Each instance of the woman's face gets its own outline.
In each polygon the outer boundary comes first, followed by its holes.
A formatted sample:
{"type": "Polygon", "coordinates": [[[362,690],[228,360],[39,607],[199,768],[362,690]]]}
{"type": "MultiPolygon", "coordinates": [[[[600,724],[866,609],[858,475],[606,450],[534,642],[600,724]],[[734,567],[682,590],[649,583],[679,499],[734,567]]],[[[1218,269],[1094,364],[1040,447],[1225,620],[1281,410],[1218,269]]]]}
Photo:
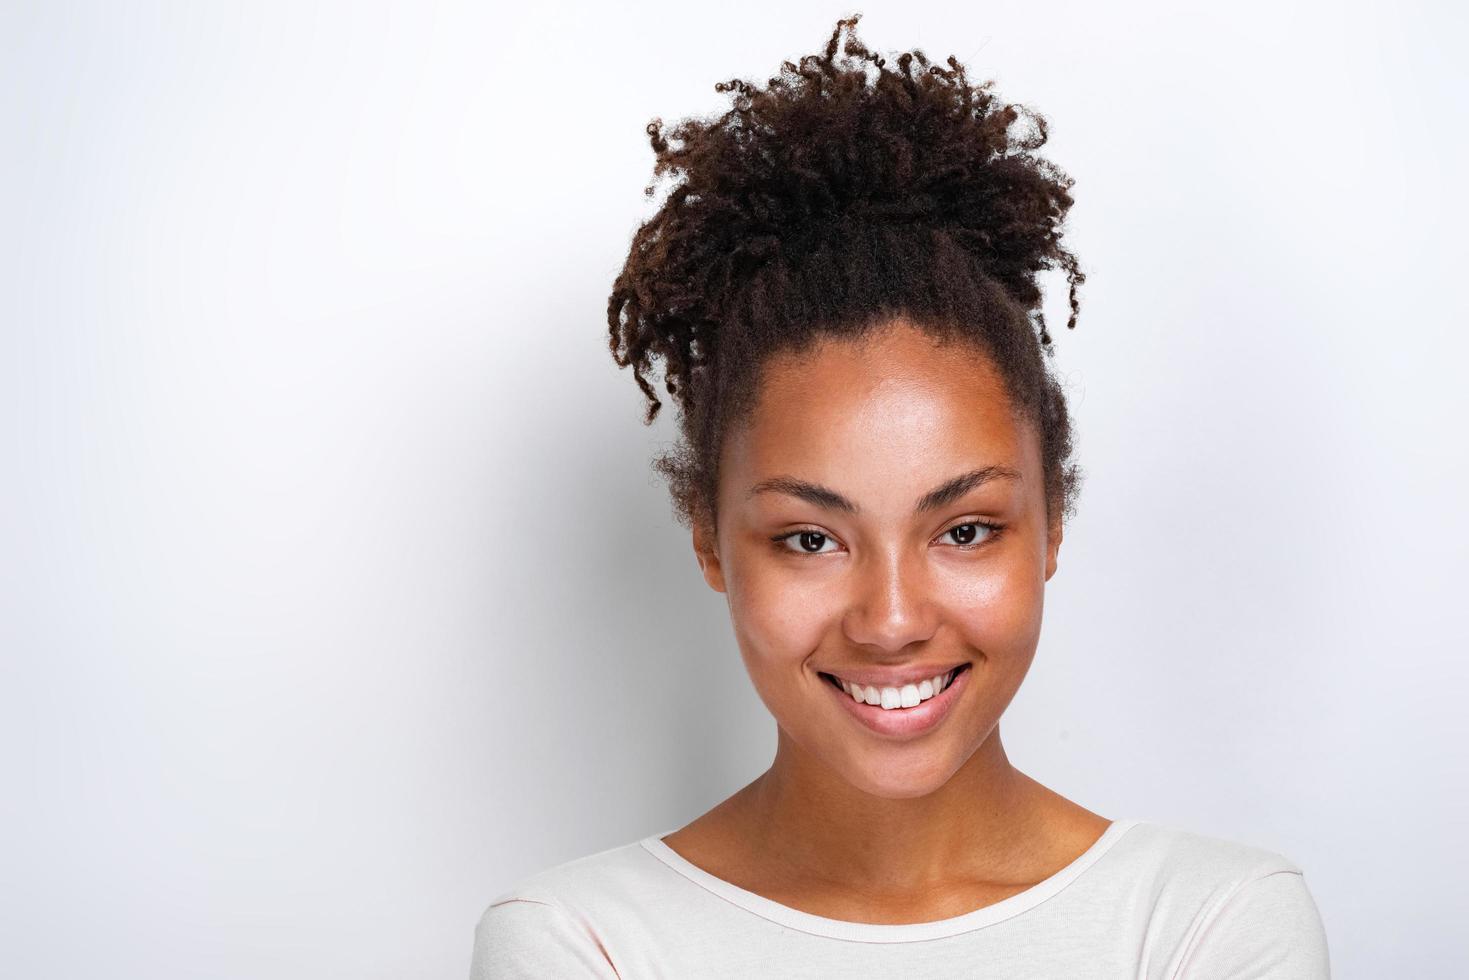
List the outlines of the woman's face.
{"type": "Polygon", "coordinates": [[[707,582],[726,595],[740,651],[758,693],[788,739],[862,791],[889,798],[922,797],[943,785],[989,736],[1029,669],[1039,639],[1045,583],[1055,570],[1061,531],[1048,532],[1039,443],[1032,427],[1015,423],[1002,381],[987,358],[968,345],[942,346],[902,321],[857,341],[828,339],[806,353],[778,355],[765,365],[757,406],[727,437],[721,464],[717,542],[696,531],[694,544],[707,582]],[[911,708],[870,705],[867,690],[931,676],[967,664],[948,690],[911,708]],[[861,703],[822,675],[858,682],[861,703]]]}

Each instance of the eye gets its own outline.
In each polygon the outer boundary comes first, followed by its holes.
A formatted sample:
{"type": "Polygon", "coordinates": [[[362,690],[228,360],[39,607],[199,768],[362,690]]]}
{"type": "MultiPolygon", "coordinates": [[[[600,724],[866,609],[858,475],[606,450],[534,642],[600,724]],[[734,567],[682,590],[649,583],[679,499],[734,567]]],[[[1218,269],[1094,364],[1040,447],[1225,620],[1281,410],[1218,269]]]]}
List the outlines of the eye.
{"type": "Polygon", "coordinates": [[[810,529],[804,529],[771,538],[778,550],[804,555],[814,555],[832,552],[823,550],[824,544],[835,543],[835,539],[823,532],[810,529]]]}
{"type": "MultiPolygon", "coordinates": [[[[802,529],[776,536],[771,539],[777,549],[782,552],[808,556],[832,553],[839,548],[827,549],[826,544],[837,544],[836,540],[825,532],[813,529],[802,529]]],[[[977,520],[969,520],[951,527],[943,532],[960,550],[969,550],[987,543],[998,537],[1003,525],[977,520]],[[987,532],[980,538],[980,528],[987,532]]]]}
{"type": "Polygon", "coordinates": [[[970,520],[953,526],[942,534],[950,537],[958,547],[967,549],[991,540],[999,535],[1002,525],[976,520],[970,520]],[[983,539],[977,540],[979,535],[979,529],[984,529],[987,533],[983,539]]]}

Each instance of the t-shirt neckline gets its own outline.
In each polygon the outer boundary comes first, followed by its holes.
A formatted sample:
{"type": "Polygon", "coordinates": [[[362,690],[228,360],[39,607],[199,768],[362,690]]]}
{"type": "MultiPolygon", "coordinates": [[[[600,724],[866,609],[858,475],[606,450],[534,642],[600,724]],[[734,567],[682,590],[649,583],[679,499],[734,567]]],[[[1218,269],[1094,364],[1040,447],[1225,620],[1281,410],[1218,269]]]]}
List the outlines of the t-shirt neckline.
{"type": "Polygon", "coordinates": [[[657,859],[695,884],[745,910],[792,929],[815,935],[844,940],[881,943],[918,941],[945,938],[994,924],[1022,913],[1055,896],[1095,863],[1129,830],[1140,823],[1139,818],[1113,820],[1096,842],[1072,862],[1032,887],[998,902],[954,917],[920,923],[886,924],[863,923],[829,918],[801,911],[756,894],[715,876],[689,861],[660,839],[676,831],[676,827],[644,838],[638,843],[657,859]]]}

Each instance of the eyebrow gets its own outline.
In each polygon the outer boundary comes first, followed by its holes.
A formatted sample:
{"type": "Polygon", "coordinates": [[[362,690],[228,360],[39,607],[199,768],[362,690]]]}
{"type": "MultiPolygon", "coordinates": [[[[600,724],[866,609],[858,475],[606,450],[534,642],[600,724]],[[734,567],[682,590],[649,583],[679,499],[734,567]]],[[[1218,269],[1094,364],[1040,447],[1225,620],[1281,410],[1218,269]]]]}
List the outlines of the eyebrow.
{"type": "MultiPolygon", "coordinates": [[[[1021,481],[1022,475],[1015,469],[999,465],[991,465],[969,471],[952,478],[920,497],[914,507],[914,513],[921,513],[945,506],[985,483],[998,479],[1021,481]]],[[[838,510],[853,515],[860,514],[860,509],[854,502],[836,491],[822,485],[788,476],[778,476],[757,482],[748,492],[747,498],[763,493],[781,493],[793,496],[825,509],[838,510]]]]}

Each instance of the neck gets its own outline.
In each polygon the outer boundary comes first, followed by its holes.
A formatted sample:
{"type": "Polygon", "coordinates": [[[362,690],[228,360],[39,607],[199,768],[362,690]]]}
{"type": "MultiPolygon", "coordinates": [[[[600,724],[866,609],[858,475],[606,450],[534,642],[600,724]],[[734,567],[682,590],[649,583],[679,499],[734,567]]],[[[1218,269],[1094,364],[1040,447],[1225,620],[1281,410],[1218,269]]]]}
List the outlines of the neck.
{"type": "Polygon", "coordinates": [[[925,884],[948,880],[967,869],[977,877],[1004,878],[1033,836],[1038,784],[1014,768],[1007,758],[997,725],[983,744],[942,787],[923,797],[892,799],[872,795],[853,787],[779,731],[776,757],[770,768],[742,791],[746,823],[769,857],[791,871],[836,884],[871,887],[877,881],[894,890],[921,889],[925,884]]]}

